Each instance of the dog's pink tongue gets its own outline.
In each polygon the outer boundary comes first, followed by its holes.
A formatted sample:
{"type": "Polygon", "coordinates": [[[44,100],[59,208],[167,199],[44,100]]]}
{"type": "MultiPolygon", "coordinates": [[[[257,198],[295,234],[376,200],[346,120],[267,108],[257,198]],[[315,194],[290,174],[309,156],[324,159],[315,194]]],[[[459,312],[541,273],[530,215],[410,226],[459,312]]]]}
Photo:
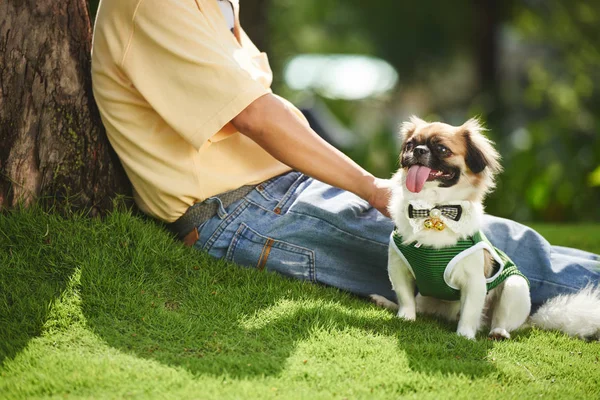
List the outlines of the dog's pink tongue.
{"type": "Polygon", "coordinates": [[[409,168],[406,180],[406,186],[408,190],[414,193],[417,193],[421,191],[423,187],[429,176],[431,169],[427,167],[418,165],[414,165],[409,168]]]}

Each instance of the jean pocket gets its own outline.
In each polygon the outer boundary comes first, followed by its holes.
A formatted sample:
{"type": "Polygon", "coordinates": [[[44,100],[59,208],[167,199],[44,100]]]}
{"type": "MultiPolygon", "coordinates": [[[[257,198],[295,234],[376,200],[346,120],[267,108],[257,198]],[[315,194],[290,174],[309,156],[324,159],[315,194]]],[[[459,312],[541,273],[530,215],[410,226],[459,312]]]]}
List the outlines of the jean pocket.
{"type": "Polygon", "coordinates": [[[315,281],[314,264],[314,253],[312,250],[279,240],[262,235],[243,223],[242,223],[233,237],[226,254],[226,259],[237,264],[264,270],[275,271],[284,275],[303,280],[315,281]]]}
{"type": "Polygon", "coordinates": [[[262,184],[258,185],[256,189],[267,202],[260,205],[278,214],[286,214],[289,205],[296,196],[296,191],[298,187],[310,178],[307,176],[295,171],[293,171],[275,178],[262,184]]]}

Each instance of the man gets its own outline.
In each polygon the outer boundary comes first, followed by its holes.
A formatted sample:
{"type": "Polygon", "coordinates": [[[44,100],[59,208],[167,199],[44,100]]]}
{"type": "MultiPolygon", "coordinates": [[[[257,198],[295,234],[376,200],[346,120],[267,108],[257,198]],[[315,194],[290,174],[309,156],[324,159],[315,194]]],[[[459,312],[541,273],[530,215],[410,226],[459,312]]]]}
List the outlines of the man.
{"type": "MultiPolygon", "coordinates": [[[[385,216],[389,193],[387,181],[376,178],[317,136],[294,106],[270,91],[272,76],[266,55],[258,51],[239,25],[238,0],[101,0],[94,35],[92,66],[94,93],[109,137],[133,185],[136,202],[144,212],[164,222],[187,244],[240,264],[275,270],[287,275],[335,286],[362,295],[381,293],[393,298],[386,270],[387,244],[393,225],[385,216]]],[[[558,292],[581,287],[590,279],[598,280],[598,274],[590,270],[600,265],[596,257],[582,252],[572,255],[555,254],[548,244],[531,230],[508,221],[490,218],[485,234],[522,266],[532,284],[533,302],[539,302],[558,292]]]]}

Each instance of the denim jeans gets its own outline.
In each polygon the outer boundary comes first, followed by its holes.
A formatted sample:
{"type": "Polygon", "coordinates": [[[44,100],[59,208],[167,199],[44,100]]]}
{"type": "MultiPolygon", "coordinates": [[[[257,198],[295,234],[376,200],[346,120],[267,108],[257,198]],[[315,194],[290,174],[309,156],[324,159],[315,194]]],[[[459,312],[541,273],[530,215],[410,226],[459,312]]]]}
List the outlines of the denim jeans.
{"type": "MultiPolygon", "coordinates": [[[[194,246],[218,258],[223,258],[241,265],[278,272],[287,276],[336,287],[363,296],[375,293],[396,300],[387,273],[387,250],[390,234],[394,227],[393,222],[374,209],[364,200],[353,194],[312,179],[298,172],[290,172],[260,184],[244,198],[224,208],[220,206],[217,215],[198,226],[199,238],[194,246]]],[[[483,230],[493,244],[508,254],[531,282],[532,304],[537,305],[558,294],[572,292],[590,283],[598,284],[600,276],[600,257],[583,251],[550,245],[545,239],[531,229],[512,221],[486,215],[483,230]]],[[[219,202],[218,197],[206,200],[219,202]]]]}

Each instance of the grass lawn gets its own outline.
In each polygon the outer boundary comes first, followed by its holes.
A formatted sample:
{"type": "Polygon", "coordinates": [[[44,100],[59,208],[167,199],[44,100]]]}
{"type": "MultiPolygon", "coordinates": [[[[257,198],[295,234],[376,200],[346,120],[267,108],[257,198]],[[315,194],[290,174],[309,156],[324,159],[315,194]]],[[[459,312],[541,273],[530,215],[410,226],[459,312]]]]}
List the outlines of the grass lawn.
{"type": "MultiPolygon", "coordinates": [[[[77,217],[65,219],[35,210],[0,215],[0,399],[59,398],[262,398],[308,399],[379,398],[459,399],[600,398],[600,342],[588,343],[555,333],[528,329],[514,334],[514,341],[490,342],[483,335],[473,342],[454,335],[454,325],[423,318],[412,324],[397,320],[391,313],[337,290],[304,283],[218,261],[176,243],[155,224],[125,212],[116,213],[102,220],[77,217]]],[[[578,226],[540,226],[535,226],[555,244],[576,246],[600,253],[600,225],[578,226]]]]}

